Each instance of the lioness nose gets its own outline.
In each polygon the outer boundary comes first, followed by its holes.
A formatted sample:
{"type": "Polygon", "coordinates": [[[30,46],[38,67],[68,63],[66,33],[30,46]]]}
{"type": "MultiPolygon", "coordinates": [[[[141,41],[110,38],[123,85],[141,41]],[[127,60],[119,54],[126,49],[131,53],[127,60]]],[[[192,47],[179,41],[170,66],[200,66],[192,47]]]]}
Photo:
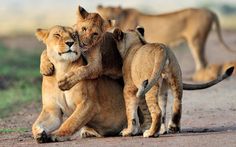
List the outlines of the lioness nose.
{"type": "Polygon", "coordinates": [[[75,43],[73,42],[66,42],[66,44],[70,47],[75,43]]]}

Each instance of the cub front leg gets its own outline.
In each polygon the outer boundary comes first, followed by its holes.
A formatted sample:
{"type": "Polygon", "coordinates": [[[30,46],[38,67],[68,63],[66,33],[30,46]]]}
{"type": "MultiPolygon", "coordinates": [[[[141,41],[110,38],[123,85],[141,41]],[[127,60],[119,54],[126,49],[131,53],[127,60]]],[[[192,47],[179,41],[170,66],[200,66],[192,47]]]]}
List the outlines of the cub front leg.
{"type": "Polygon", "coordinates": [[[47,51],[45,50],[44,50],[41,55],[40,60],[40,73],[45,76],[50,76],[54,74],[54,66],[50,61],[47,55],[47,51]]]}
{"type": "Polygon", "coordinates": [[[95,112],[94,104],[92,100],[88,100],[92,98],[86,98],[88,99],[84,100],[78,104],[76,109],[72,114],[60,127],[60,128],[51,134],[51,140],[54,141],[63,141],[70,140],[70,136],[74,134],[77,130],[81,129],[87,122],[91,120],[92,117],[94,116],[95,112]]]}
{"type": "Polygon", "coordinates": [[[52,141],[48,135],[49,134],[58,128],[59,128],[60,125],[62,121],[62,117],[61,114],[60,109],[54,108],[50,108],[46,107],[42,109],[42,111],[39,116],[35,122],[32,127],[32,131],[34,139],[39,143],[44,143],[52,141]]]}
{"type": "Polygon", "coordinates": [[[87,65],[78,67],[76,64],[72,69],[72,71],[68,73],[60,80],[59,79],[58,85],[60,89],[64,91],[67,90],[71,89],[74,85],[78,83],[79,81],[87,79],[94,79],[101,75],[102,73],[102,57],[100,51],[100,49],[95,49],[90,53],[89,54],[87,58],[88,62],[88,64],[87,65]]]}

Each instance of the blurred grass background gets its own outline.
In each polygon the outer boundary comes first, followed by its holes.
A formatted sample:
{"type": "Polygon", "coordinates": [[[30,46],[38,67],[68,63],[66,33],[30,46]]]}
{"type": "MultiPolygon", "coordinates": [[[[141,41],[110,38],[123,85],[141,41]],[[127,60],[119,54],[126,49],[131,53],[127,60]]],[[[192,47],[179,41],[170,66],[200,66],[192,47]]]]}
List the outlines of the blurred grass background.
{"type": "Polygon", "coordinates": [[[40,89],[41,78],[39,74],[39,52],[28,52],[18,49],[10,49],[0,44],[0,57],[1,61],[0,76],[0,117],[6,116],[9,112],[19,110],[23,105],[25,105],[31,101],[40,101],[40,89]]]}
{"type": "Polygon", "coordinates": [[[37,102],[37,103],[41,101],[41,77],[39,73],[39,56],[44,46],[35,39],[34,32],[38,27],[44,28],[48,28],[56,24],[67,25],[72,26],[76,19],[76,12],[78,4],[79,4],[89,11],[96,11],[96,7],[99,3],[105,6],[113,5],[111,6],[133,7],[138,9],[143,12],[159,14],[158,13],[173,11],[188,7],[203,7],[211,9],[219,15],[220,22],[224,29],[231,30],[236,30],[236,0],[227,0],[223,1],[213,0],[167,0],[163,1],[153,0],[135,0],[137,1],[113,0],[109,1],[105,0],[99,0],[95,1],[91,0],[73,0],[69,1],[65,0],[43,0],[39,1],[27,0],[2,0],[0,7],[0,83],[0,118],[7,116],[12,112],[16,111],[33,101],[37,102]]]}

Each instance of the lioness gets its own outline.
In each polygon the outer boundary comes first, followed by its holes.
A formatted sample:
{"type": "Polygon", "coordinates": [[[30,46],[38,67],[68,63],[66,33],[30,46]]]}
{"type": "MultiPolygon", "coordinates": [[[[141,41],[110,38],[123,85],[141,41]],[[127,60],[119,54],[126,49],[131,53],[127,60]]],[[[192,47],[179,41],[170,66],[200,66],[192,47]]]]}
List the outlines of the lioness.
{"type": "Polygon", "coordinates": [[[169,87],[172,92],[174,99],[172,114],[168,127],[168,132],[176,132],[180,130],[180,122],[182,106],[182,93],[183,89],[190,90],[198,89],[202,89],[213,85],[221,81],[231,75],[233,71],[233,67],[227,70],[223,76],[219,77],[215,80],[205,84],[196,85],[186,84],[182,83],[182,75],[181,70],[176,58],[170,49],[165,46],[165,45],[157,43],[148,43],[143,39],[144,29],[142,28],[138,28],[135,30],[130,30],[124,33],[120,29],[116,28],[113,33],[114,37],[117,42],[117,46],[120,53],[123,59],[123,76],[125,85],[124,88],[124,95],[126,107],[126,113],[127,117],[128,127],[122,131],[122,136],[127,136],[132,134],[136,134],[139,127],[138,117],[137,110],[139,99],[136,97],[145,97],[148,108],[151,114],[152,122],[150,128],[143,133],[143,137],[149,137],[154,135],[159,132],[160,127],[162,133],[166,132],[165,121],[167,97],[167,91],[169,87]],[[149,79],[149,83],[143,80],[149,79]],[[158,99],[155,97],[158,96],[158,99]]]}
{"type": "MultiPolygon", "coordinates": [[[[39,143],[53,141],[62,141],[68,139],[70,135],[71,135],[86,125],[87,127],[83,129],[82,136],[98,136],[114,135],[119,133],[123,129],[126,124],[125,110],[123,97],[122,94],[122,86],[114,80],[106,77],[102,77],[92,80],[80,80],[75,86],[69,90],[64,92],[58,88],[58,80],[66,74],[75,68],[86,66],[86,63],[81,56],[81,51],[78,44],[78,39],[73,32],[72,28],[60,26],[55,26],[49,29],[37,29],[36,35],[40,41],[41,39],[47,47],[45,52],[53,65],[54,65],[54,74],[51,76],[43,76],[42,89],[42,100],[43,106],[42,111],[32,127],[33,136],[39,143]],[[69,117],[63,122],[62,118],[63,114],[69,117]]],[[[50,68],[47,68],[50,72],[50,68]]]]}
{"type": "MultiPolygon", "coordinates": [[[[195,81],[200,82],[204,81],[206,82],[212,80],[216,78],[223,73],[224,73],[224,71],[228,68],[233,66],[236,67],[236,61],[230,61],[232,62],[227,62],[223,64],[211,64],[209,65],[205,68],[198,71],[193,75],[192,80],[195,81]]],[[[236,74],[236,71],[234,70],[233,74],[236,74]]]]}
{"type": "Polygon", "coordinates": [[[196,66],[196,71],[205,68],[207,64],[205,57],[205,44],[210,30],[211,30],[213,23],[216,25],[216,29],[218,37],[220,42],[227,50],[232,51],[226,44],[223,40],[221,33],[221,29],[218,17],[215,13],[209,10],[205,9],[198,9],[190,8],[170,13],[163,14],[157,15],[151,15],[142,13],[134,9],[123,9],[120,7],[106,7],[98,6],[97,10],[101,16],[102,16],[106,19],[117,19],[118,21],[117,26],[121,28],[122,30],[133,29],[138,25],[140,25],[146,28],[146,40],[150,42],[160,42],[166,44],[170,44],[170,43],[182,40],[186,41],[192,53],[196,66]]]}

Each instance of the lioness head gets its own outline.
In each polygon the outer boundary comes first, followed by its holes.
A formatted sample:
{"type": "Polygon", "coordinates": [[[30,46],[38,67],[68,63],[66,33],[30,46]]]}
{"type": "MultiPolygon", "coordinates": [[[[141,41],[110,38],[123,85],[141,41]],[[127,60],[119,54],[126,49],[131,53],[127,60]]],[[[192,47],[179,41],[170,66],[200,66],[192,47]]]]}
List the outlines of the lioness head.
{"type": "Polygon", "coordinates": [[[72,62],[76,60],[80,57],[80,51],[78,43],[78,39],[77,35],[73,30],[73,29],[69,27],[59,26],[55,26],[49,29],[37,29],[36,34],[37,38],[42,41],[44,42],[44,43],[47,47],[47,54],[49,58],[50,59],[58,61],[67,61],[72,62]]]}
{"type": "Polygon", "coordinates": [[[115,7],[103,7],[102,5],[98,5],[97,8],[98,13],[105,19],[118,19],[118,16],[120,16],[122,12],[122,10],[121,6],[115,7]]]}
{"type": "Polygon", "coordinates": [[[146,44],[146,42],[144,38],[144,28],[139,26],[134,30],[129,30],[125,32],[118,28],[114,29],[113,34],[113,36],[117,43],[117,47],[122,57],[124,57],[128,49],[132,48],[133,46],[142,44],[146,44]]]}
{"type": "Polygon", "coordinates": [[[105,20],[97,13],[88,13],[85,9],[80,6],[78,7],[77,16],[77,22],[75,26],[75,30],[78,32],[79,36],[80,43],[80,47],[85,51],[95,46],[100,42],[102,38],[104,33],[112,26],[111,21],[105,20]]]}

